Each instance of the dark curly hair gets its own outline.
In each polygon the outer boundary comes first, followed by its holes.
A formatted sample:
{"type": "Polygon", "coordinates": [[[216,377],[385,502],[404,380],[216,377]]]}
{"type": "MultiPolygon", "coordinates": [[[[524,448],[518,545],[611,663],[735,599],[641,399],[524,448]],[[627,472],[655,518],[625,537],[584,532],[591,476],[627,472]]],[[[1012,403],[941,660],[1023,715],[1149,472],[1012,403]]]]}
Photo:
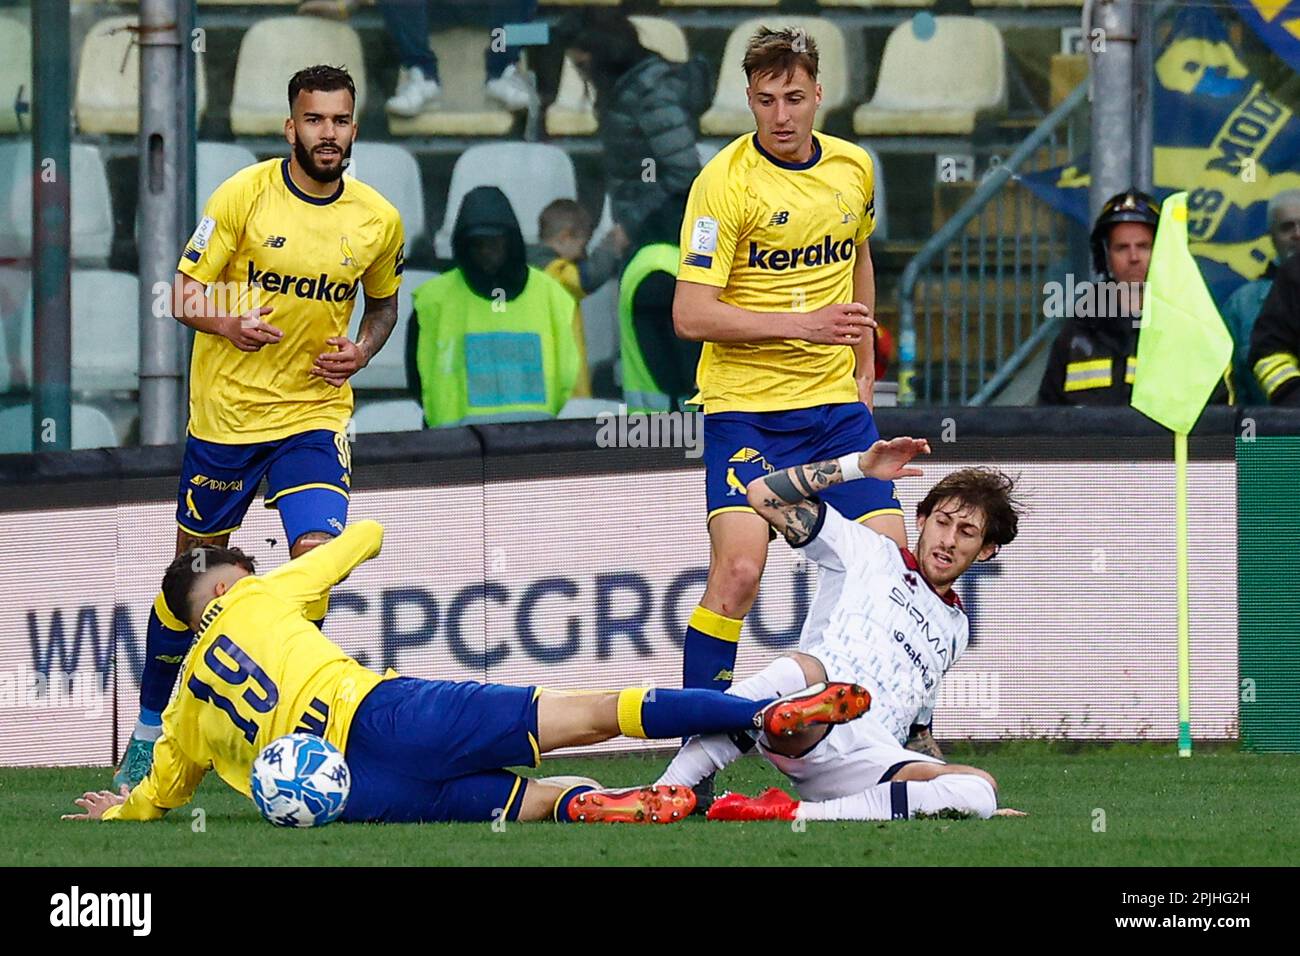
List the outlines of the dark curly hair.
{"type": "Polygon", "coordinates": [[[1025,508],[1014,496],[1016,480],[996,469],[984,467],[968,467],[952,472],[936,484],[917,506],[917,516],[928,518],[937,505],[951,499],[966,507],[981,510],[985,517],[984,544],[993,543],[1000,548],[1014,540],[1018,532],[1018,520],[1025,508]]]}
{"type": "Polygon", "coordinates": [[[255,559],[238,548],[203,546],[189,549],[176,557],[165,572],[162,584],[162,594],[168,610],[179,620],[188,624],[191,618],[191,596],[196,579],[206,571],[221,565],[237,565],[251,573],[255,573],[255,559]]]}
{"type": "Polygon", "coordinates": [[[317,65],[301,69],[291,77],[288,86],[288,102],[292,113],[297,94],[301,91],[318,92],[327,92],[345,89],[350,93],[354,106],[356,102],[356,91],[353,79],[346,68],[323,65],[317,65]]]}

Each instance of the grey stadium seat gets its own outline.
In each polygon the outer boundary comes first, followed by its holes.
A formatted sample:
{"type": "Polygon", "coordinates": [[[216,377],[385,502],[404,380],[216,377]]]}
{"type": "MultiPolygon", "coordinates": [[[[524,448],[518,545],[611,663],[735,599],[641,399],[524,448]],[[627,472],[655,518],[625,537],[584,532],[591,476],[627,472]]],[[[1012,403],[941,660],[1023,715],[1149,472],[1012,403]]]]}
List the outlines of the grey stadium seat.
{"type": "MultiPolygon", "coordinates": [[[[439,273],[407,269],[404,273],[398,295],[398,313],[396,325],[384,347],[366,367],[351,378],[354,388],[366,390],[391,389],[403,389],[407,387],[405,356],[405,347],[412,307],[412,298],[416,289],[425,282],[435,277],[439,273]]],[[[364,309],[363,294],[358,296],[350,326],[350,336],[355,341],[364,309]]]]}

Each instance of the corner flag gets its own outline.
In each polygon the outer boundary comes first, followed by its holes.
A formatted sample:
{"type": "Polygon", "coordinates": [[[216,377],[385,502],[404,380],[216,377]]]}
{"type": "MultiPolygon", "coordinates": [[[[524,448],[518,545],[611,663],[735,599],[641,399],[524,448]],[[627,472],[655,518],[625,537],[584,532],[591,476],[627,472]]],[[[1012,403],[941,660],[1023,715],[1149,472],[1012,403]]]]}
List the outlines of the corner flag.
{"type": "Polygon", "coordinates": [[[1176,476],[1175,492],[1177,588],[1179,756],[1190,758],[1192,751],[1190,720],[1190,645],[1187,498],[1187,437],[1232,359],[1233,342],[1188,248],[1186,191],[1171,195],[1163,204],[1144,293],[1143,311],[1131,405],[1174,433],[1176,476]]]}
{"type": "Polygon", "coordinates": [[[1176,434],[1188,435],[1230,363],[1234,344],[1188,247],[1186,191],[1171,195],[1163,204],[1146,283],[1131,405],[1176,434]]]}

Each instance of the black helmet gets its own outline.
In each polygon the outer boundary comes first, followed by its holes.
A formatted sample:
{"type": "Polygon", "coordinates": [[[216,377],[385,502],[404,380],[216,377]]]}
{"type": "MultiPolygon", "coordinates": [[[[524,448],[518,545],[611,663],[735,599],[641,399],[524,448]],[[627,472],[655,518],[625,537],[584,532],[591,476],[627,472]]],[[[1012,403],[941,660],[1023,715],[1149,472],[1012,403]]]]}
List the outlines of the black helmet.
{"type": "Polygon", "coordinates": [[[1154,232],[1158,225],[1160,213],[1160,205],[1152,196],[1132,188],[1110,198],[1104,204],[1091,232],[1090,243],[1094,268],[1097,273],[1106,276],[1110,275],[1106,247],[1111,227],[1119,223],[1130,222],[1144,223],[1151,226],[1154,232]]]}

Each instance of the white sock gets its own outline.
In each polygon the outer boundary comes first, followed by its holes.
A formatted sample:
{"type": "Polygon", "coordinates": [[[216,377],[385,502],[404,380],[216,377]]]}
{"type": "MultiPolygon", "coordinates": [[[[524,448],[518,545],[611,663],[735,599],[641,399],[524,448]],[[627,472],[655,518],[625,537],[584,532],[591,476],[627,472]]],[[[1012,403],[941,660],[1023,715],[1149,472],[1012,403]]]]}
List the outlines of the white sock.
{"type": "MultiPolygon", "coordinates": [[[[716,734],[693,737],[680,749],[656,783],[660,785],[677,785],[693,787],[706,777],[724,768],[741,756],[742,752],[727,734],[716,734]]],[[[754,675],[733,685],[725,692],[731,695],[753,700],[781,697],[802,689],[808,684],[799,663],[790,657],[779,657],[754,675]]]]}
{"type": "Polygon", "coordinates": [[[879,784],[863,792],[832,800],[800,803],[796,814],[798,818],[810,820],[889,820],[915,817],[919,813],[937,813],[944,810],[952,810],[974,814],[982,819],[990,818],[997,806],[995,790],[985,779],[974,774],[943,774],[929,781],[896,781],[879,784]]]}
{"type": "Polygon", "coordinates": [[[156,741],[162,734],[162,724],[154,725],[143,724],[138,718],[132,733],[133,738],[149,741],[156,741]]]}
{"type": "Polygon", "coordinates": [[[729,694],[754,700],[782,697],[800,690],[808,686],[808,682],[799,663],[791,657],[783,656],[775,659],[759,672],[744,680],[736,683],[725,692],[729,694]]]}

